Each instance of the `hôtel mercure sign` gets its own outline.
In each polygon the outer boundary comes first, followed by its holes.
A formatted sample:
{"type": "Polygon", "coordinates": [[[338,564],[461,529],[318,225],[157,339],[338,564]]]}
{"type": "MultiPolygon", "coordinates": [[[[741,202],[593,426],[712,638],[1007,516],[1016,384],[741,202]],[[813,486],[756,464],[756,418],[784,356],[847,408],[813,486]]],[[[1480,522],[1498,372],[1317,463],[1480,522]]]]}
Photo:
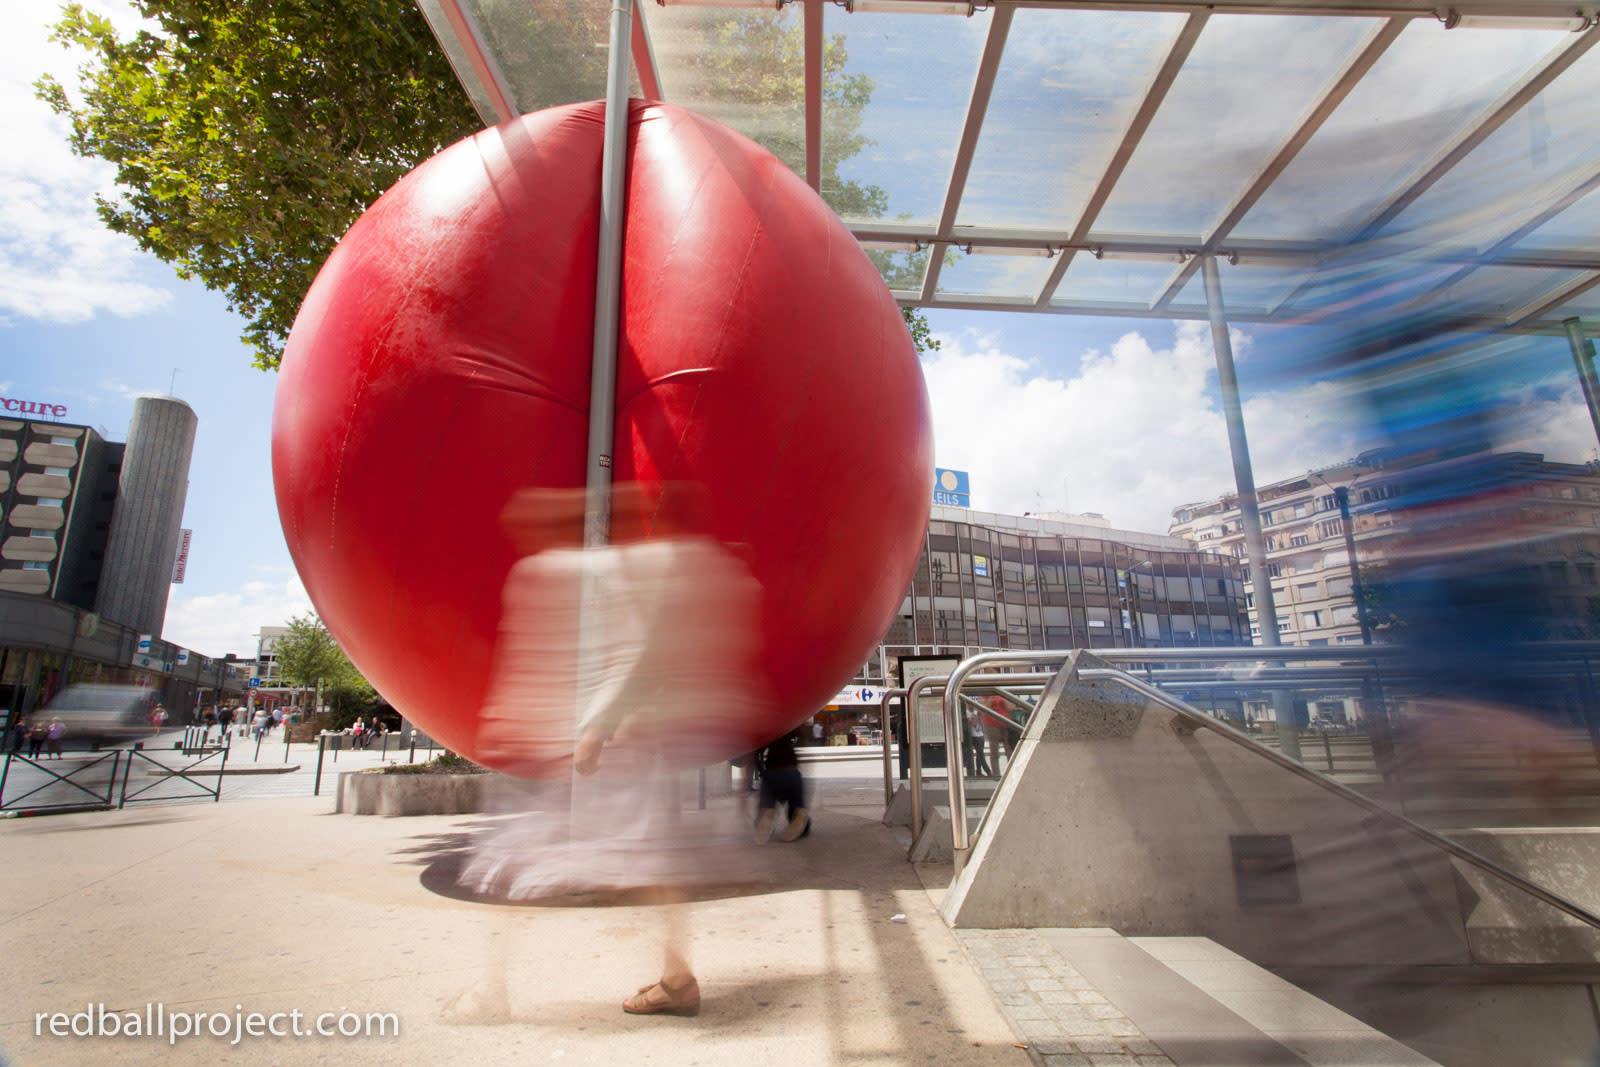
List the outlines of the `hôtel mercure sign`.
{"type": "Polygon", "coordinates": [[[25,400],[8,397],[0,397],[0,410],[26,415],[35,415],[59,418],[65,417],[68,409],[66,405],[48,403],[39,401],[25,400]]]}

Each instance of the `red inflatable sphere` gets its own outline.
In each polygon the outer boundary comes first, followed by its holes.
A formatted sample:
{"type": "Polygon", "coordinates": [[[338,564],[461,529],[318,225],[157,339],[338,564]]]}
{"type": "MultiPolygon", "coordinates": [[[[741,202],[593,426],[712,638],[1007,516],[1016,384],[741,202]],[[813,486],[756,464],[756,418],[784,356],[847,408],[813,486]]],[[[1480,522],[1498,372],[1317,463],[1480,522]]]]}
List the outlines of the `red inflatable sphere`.
{"type": "MultiPolygon", "coordinates": [[[[394,706],[450,748],[471,755],[491,662],[504,580],[516,555],[496,520],[514,490],[581,486],[585,473],[604,105],[598,102],[546,110],[479,133],[422,164],[369,209],[339,244],[309,291],[283,357],[272,433],[276,496],[289,548],[316,609],[358,668],[394,706]]],[[[666,104],[632,103],[613,476],[618,480],[699,482],[709,488],[712,533],[725,542],[747,544],[747,562],[764,591],[762,665],[779,703],[738,742],[754,748],[818,709],[863,664],[901,605],[923,539],[933,476],[927,400],[914,347],[888,290],[853,238],[815,193],[766,150],[715,122],[666,104]]]]}

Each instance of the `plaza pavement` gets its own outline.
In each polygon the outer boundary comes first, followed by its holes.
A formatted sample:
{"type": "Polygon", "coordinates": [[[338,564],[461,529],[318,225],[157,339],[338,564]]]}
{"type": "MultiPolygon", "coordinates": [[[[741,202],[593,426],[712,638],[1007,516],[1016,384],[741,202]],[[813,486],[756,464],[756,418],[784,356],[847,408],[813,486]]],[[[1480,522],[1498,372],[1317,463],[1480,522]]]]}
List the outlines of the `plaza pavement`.
{"type": "MultiPolygon", "coordinates": [[[[814,767],[816,831],[798,844],[766,846],[772,867],[765,883],[710,895],[692,909],[693,956],[706,1001],[698,1018],[627,1017],[617,1002],[658,973],[660,914],[644,906],[519,906],[478,902],[452,893],[452,873],[475,836],[490,832],[496,819],[483,815],[386,818],[334,815],[330,779],[319,798],[310,796],[309,751],[294,774],[229,776],[221,802],[189,801],[0,822],[0,1060],[16,1065],[122,1063],[481,1063],[777,1065],[846,1064],[1022,1065],[1030,1062],[965,951],[934,909],[950,869],[925,870],[931,892],[881,817],[883,793],[877,763],[814,767]],[[122,1018],[154,1012],[302,1012],[302,1028],[326,1011],[332,1026],[369,1013],[393,1013],[400,1036],[189,1038],[50,1036],[38,1013],[83,1014],[91,1005],[122,1018]],[[504,952],[511,1018],[498,1024],[451,1024],[442,1016],[456,995],[481,984],[504,952]],[[238,799],[255,780],[305,787],[274,799],[238,799]]],[[[346,752],[336,768],[344,771],[371,758],[346,752]]]]}

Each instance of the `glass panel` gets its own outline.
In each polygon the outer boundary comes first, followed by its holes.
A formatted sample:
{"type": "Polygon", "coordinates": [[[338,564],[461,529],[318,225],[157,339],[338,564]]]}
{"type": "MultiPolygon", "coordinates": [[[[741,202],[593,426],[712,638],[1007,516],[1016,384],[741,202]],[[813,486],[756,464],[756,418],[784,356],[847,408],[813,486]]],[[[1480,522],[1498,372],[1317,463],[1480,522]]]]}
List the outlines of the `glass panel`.
{"type": "Polygon", "coordinates": [[[1592,250],[1600,246],[1600,191],[1590,193],[1535,230],[1515,246],[1517,250],[1558,248],[1563,249],[1592,250]]]}
{"type": "MultiPolygon", "coordinates": [[[[1584,292],[1560,307],[1552,310],[1547,317],[1558,320],[1575,315],[1600,319],[1600,284],[1584,292]]],[[[1585,323],[1592,332],[1593,323],[1585,323]]]]}
{"type": "Polygon", "coordinates": [[[1493,316],[1506,316],[1523,309],[1543,295],[1549,294],[1578,277],[1578,272],[1559,270],[1501,267],[1487,267],[1475,270],[1460,281],[1434,294],[1437,304],[1442,307],[1459,306],[1464,312],[1469,310],[1493,316]]]}
{"type": "Polygon", "coordinates": [[[1184,20],[1181,15],[1020,9],[1015,14],[957,219],[960,225],[1072,229],[1139,103],[1144,89],[1165,56],[1184,20]]]}
{"type": "Polygon", "coordinates": [[[891,290],[920,292],[930,252],[927,248],[914,251],[886,251],[881,249],[865,248],[866,252],[891,290]]]}
{"type": "Polygon", "coordinates": [[[1156,118],[1142,140],[1095,228],[1109,232],[1203,235],[1297,125],[1306,111],[1374,23],[1364,19],[1244,15],[1222,15],[1211,18],[1156,118]]]}
{"type": "Polygon", "coordinates": [[[969,19],[927,14],[851,13],[829,6],[825,14],[830,68],[828,72],[822,115],[824,136],[822,195],[842,218],[935,224],[941,211],[970,91],[990,20],[987,13],[969,19]]]}
{"type": "Polygon", "coordinates": [[[1236,230],[1238,236],[1329,239],[1360,226],[1406,183],[1448,139],[1497,98],[1547,52],[1570,35],[1559,31],[1447,30],[1436,20],[1418,19],[1413,21],[1273,184],[1236,230]]]}
{"type": "Polygon", "coordinates": [[[1098,260],[1082,253],[1075,256],[1053,298],[1052,303],[1072,303],[1101,301],[1131,303],[1147,308],[1164,290],[1180,267],[1175,257],[1169,261],[1119,260],[1108,258],[1098,260]]]}
{"type": "Polygon", "coordinates": [[[941,268],[937,289],[939,293],[993,296],[1015,296],[1036,297],[1054,264],[1054,260],[1048,257],[989,254],[967,254],[955,253],[941,268]]]}
{"type": "MultiPolygon", "coordinates": [[[[476,22],[478,30],[507,84],[514,105],[523,113],[568,103],[604,98],[605,93],[610,5],[602,0],[561,0],[535,5],[517,0],[471,0],[465,5],[476,22]]],[[[636,79],[630,91],[638,95],[636,79]]]]}
{"type": "MultiPolygon", "coordinates": [[[[1267,266],[1248,264],[1235,265],[1218,258],[1219,282],[1225,308],[1267,312],[1295,291],[1309,276],[1305,269],[1277,265],[1267,266]]],[[[1175,300],[1175,306],[1208,307],[1202,273],[1197,270],[1175,300]]]]}
{"type": "Polygon", "coordinates": [[[1600,92],[1600,55],[1591,50],[1488,138],[1397,218],[1388,232],[1403,231],[1419,235],[1429,243],[1448,241],[1481,245],[1491,243],[1595,173],[1595,144],[1600,141],[1600,112],[1593,104],[1600,92]]]}
{"type": "MultiPolygon", "coordinates": [[[[767,148],[798,173],[804,175],[804,58],[802,17],[792,4],[777,12],[675,5],[650,7],[647,16],[664,97],[732,127],[767,148]]],[[[849,63],[825,81],[825,95],[838,92],[856,66],[849,63]]],[[[840,162],[852,152],[838,150],[832,156],[840,162]]]]}

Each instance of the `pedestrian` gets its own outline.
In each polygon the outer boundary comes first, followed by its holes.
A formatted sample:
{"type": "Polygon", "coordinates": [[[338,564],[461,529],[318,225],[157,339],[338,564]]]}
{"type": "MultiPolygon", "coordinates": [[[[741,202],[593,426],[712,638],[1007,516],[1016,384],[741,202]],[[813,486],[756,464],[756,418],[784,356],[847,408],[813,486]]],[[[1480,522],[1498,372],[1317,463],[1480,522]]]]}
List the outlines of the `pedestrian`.
{"type": "Polygon", "coordinates": [[[793,842],[810,833],[810,818],[806,805],[804,780],[799,768],[796,747],[800,740],[800,732],[795,730],[765,747],[762,757],[763,770],[755,831],[756,844],[765,844],[770,840],[779,804],[786,809],[787,822],[780,836],[784,842],[793,842]]]}
{"type": "Polygon", "coordinates": [[[967,706],[964,717],[965,733],[965,762],[967,773],[972,776],[990,776],[992,772],[987,761],[985,747],[985,736],[975,710],[967,706]]]}
{"type": "Polygon", "coordinates": [[[233,708],[229,706],[221,706],[217,712],[217,721],[219,729],[219,743],[227,744],[229,731],[233,720],[233,708]]]}
{"type": "Polygon", "coordinates": [[[983,700],[989,712],[981,715],[981,726],[991,754],[994,773],[999,774],[1002,770],[1001,759],[1002,747],[1005,755],[1005,766],[1009,768],[1014,752],[1016,739],[1019,732],[1014,722],[1010,708],[1002,696],[995,694],[983,700]]]}
{"type": "MultiPolygon", "coordinates": [[[[631,892],[658,906],[664,920],[659,978],[622,1001],[628,1014],[695,1015],[700,1009],[700,988],[689,961],[688,902],[693,887],[726,883],[728,864],[750,861],[735,852],[748,837],[748,822],[733,841],[711,819],[685,816],[677,775],[720,759],[769,715],[769,700],[759,682],[760,587],[737,554],[702,531],[700,494],[692,487],[619,485],[612,490],[611,545],[584,550],[585,493],[581,490],[527,490],[512,497],[502,514],[506,533],[522,555],[506,577],[494,675],[479,719],[476,753],[497,770],[545,780],[552,798],[484,844],[462,871],[462,884],[522,899],[573,893],[631,892]],[[579,674],[580,651],[594,666],[579,674]]],[[[504,1018],[507,1003],[503,965],[446,1010],[452,1019],[504,1018]]]]}
{"type": "Polygon", "coordinates": [[[813,718],[811,722],[811,743],[815,746],[823,746],[825,738],[825,729],[823,724],[820,720],[813,718]]]}
{"type": "Polygon", "coordinates": [[[169,717],[167,712],[163,705],[157,703],[151,714],[150,719],[152,726],[152,736],[158,735],[161,731],[169,717]]]}
{"type": "Polygon", "coordinates": [[[66,726],[59,717],[53,717],[46,731],[47,749],[49,756],[58,760],[62,758],[62,739],[66,732],[66,726]]]}
{"type": "Polygon", "coordinates": [[[11,740],[10,751],[20,753],[28,735],[28,725],[22,716],[18,715],[15,719],[11,733],[11,740]]]}
{"type": "Polygon", "coordinates": [[[363,737],[365,729],[365,725],[363,720],[357,717],[350,728],[353,748],[364,748],[363,737]]]}
{"type": "Polygon", "coordinates": [[[28,736],[29,747],[28,756],[32,759],[39,758],[46,739],[47,726],[40,718],[36,717],[30,721],[28,736]]]}

